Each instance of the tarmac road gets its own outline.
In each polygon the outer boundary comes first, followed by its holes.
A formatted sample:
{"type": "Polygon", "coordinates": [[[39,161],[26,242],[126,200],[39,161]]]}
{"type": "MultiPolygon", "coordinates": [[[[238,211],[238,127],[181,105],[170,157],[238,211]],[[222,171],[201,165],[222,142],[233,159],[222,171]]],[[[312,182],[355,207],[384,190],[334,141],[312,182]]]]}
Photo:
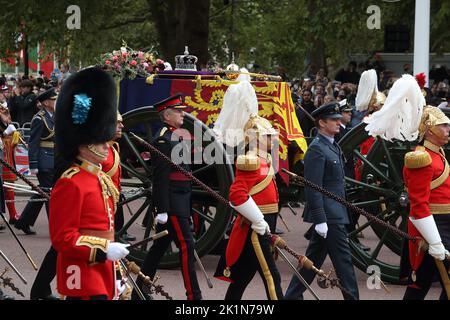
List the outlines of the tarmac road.
{"type": "MultiPolygon", "coordinates": [[[[18,299],[29,299],[30,288],[37,273],[33,268],[8,230],[0,231],[0,248],[10,259],[28,281],[27,285],[23,284],[12,269],[5,274],[10,276],[15,284],[24,294],[25,298],[19,296],[8,288],[2,288],[6,293],[14,296],[18,299]]],[[[48,219],[43,208],[34,228],[38,235],[28,236],[13,227],[20,239],[39,267],[50,245],[48,230],[48,219]]],[[[295,216],[287,209],[282,209],[282,216],[291,230],[287,232],[285,227],[279,220],[278,227],[285,232],[282,236],[297,253],[304,253],[308,242],[302,237],[310,225],[302,222],[301,217],[302,208],[295,208],[299,215],[295,216]]],[[[397,300],[402,299],[406,287],[396,285],[386,284],[390,292],[388,293],[382,289],[369,289],[367,285],[368,275],[357,269],[356,272],[361,299],[368,300],[397,300]]],[[[165,290],[176,300],[186,299],[180,270],[174,270],[160,270],[158,273],[160,277],[159,283],[163,285],[165,290]]],[[[199,268],[197,274],[204,299],[217,300],[222,300],[228,287],[228,283],[212,278],[213,289],[209,289],[205,279],[199,268]]],[[[245,300],[266,300],[263,283],[257,274],[248,287],[244,295],[245,300]]],[[[338,289],[322,289],[318,287],[317,283],[313,282],[312,287],[322,300],[342,300],[342,295],[338,289]]],[[[281,274],[283,291],[287,288],[292,275],[291,268],[280,258],[277,263],[281,274]]],[[[201,259],[209,275],[213,276],[219,257],[217,256],[209,255],[201,259]]],[[[370,230],[366,229],[364,233],[364,238],[360,240],[371,247],[375,247],[378,239],[370,230]]],[[[434,284],[426,299],[434,300],[438,299],[441,290],[439,284],[434,284]]],[[[396,261],[400,258],[387,249],[383,248],[381,254],[385,260],[396,261]]],[[[322,269],[328,272],[332,267],[331,262],[327,257],[322,269]]],[[[143,233],[143,228],[137,224],[132,228],[132,233],[137,234],[143,233]]],[[[0,257],[0,275],[6,266],[6,262],[0,257]]],[[[305,292],[305,300],[314,300],[310,292],[305,292]]],[[[22,211],[25,203],[17,203],[18,212],[22,211]]],[[[166,299],[155,294],[154,299],[166,299]]],[[[127,211],[124,219],[130,218],[127,211]]],[[[16,199],[25,199],[22,195],[16,199]]],[[[54,280],[53,286],[54,290],[56,285],[54,280]]],[[[132,209],[136,205],[132,203],[132,209]]]]}

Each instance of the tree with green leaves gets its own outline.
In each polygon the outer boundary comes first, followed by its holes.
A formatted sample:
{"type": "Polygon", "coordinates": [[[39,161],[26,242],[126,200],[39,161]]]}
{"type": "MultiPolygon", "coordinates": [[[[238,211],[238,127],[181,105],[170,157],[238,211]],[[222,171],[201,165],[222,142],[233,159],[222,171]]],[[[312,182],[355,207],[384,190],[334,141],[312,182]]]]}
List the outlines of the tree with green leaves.
{"type": "MultiPolygon", "coordinates": [[[[38,42],[44,42],[47,52],[57,52],[60,60],[69,59],[74,64],[90,65],[102,53],[118,49],[124,40],[132,49],[153,50],[160,57],[173,64],[175,55],[183,53],[184,46],[188,45],[191,54],[198,55],[201,68],[212,60],[222,67],[230,63],[233,52],[238,65],[252,67],[252,71],[272,73],[283,67],[291,77],[302,74],[309,64],[336,70],[347,62],[353,53],[363,53],[369,58],[374,52],[383,52],[385,25],[406,25],[409,29],[413,41],[415,0],[402,0],[394,3],[368,0],[218,0],[109,0],[96,1],[78,0],[75,4],[81,8],[81,30],[69,30],[66,25],[69,15],[65,12],[74,1],[60,0],[55,2],[23,0],[13,2],[0,0],[2,10],[0,22],[0,56],[5,57],[24,47],[26,43],[34,45],[38,42]],[[371,14],[366,9],[375,3],[381,10],[381,28],[370,30],[366,24],[371,14]]],[[[445,0],[433,0],[431,4],[431,51],[439,53],[450,51],[447,40],[450,36],[447,23],[450,17],[450,3],[445,0]]]]}

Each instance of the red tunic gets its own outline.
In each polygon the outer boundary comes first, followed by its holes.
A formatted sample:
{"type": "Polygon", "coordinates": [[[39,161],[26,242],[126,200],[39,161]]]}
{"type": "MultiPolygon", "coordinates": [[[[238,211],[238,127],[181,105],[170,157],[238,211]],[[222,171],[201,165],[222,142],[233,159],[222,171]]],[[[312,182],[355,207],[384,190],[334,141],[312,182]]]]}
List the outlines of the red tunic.
{"type": "MultiPolygon", "coordinates": [[[[1,140],[3,140],[4,150],[4,159],[7,163],[13,167],[15,167],[15,162],[14,153],[16,145],[14,144],[13,143],[13,138],[10,134],[10,136],[6,136],[1,140]]],[[[3,166],[2,176],[4,181],[16,181],[17,179],[16,175],[7,168],[8,167],[3,166]]]]}
{"type": "MultiPolygon", "coordinates": [[[[235,206],[239,206],[248,200],[252,188],[264,180],[267,176],[270,170],[270,165],[264,158],[260,157],[260,165],[259,169],[252,171],[244,171],[236,168],[236,178],[230,188],[229,197],[230,202],[235,206]]],[[[238,215],[234,223],[226,251],[226,263],[227,267],[233,266],[239,258],[244,247],[250,225],[243,223],[241,215],[238,215]]],[[[267,186],[259,192],[251,196],[263,213],[277,213],[279,197],[277,188],[273,177],[267,186]]],[[[230,279],[225,277],[219,277],[221,280],[230,281],[230,279]]]]}
{"type": "MultiPolygon", "coordinates": [[[[364,156],[366,156],[375,142],[375,138],[371,136],[369,138],[359,145],[360,149],[360,153],[364,156]]],[[[361,181],[362,176],[363,162],[359,159],[358,159],[355,165],[355,180],[360,181],[361,181]]]]}
{"type": "Polygon", "coordinates": [[[91,168],[84,167],[85,161],[81,166],[75,165],[65,172],[57,182],[51,193],[50,208],[51,213],[49,223],[52,244],[58,253],[57,266],[57,287],[60,294],[68,296],[88,297],[98,295],[107,295],[109,300],[115,297],[115,275],[112,261],[106,259],[106,250],[108,243],[105,237],[101,237],[98,235],[104,233],[114,234],[114,205],[112,197],[108,197],[104,200],[100,178],[104,174],[99,167],[91,168]],[[96,237],[89,237],[85,235],[98,236],[96,237]],[[109,210],[105,208],[107,203],[109,210]]]}
{"type": "MultiPolygon", "coordinates": [[[[439,210],[439,206],[446,205],[450,206],[450,180],[448,177],[443,184],[432,190],[431,189],[431,182],[440,176],[444,170],[445,161],[445,157],[438,152],[425,148],[425,150],[431,156],[432,162],[430,165],[416,169],[410,169],[405,166],[403,170],[404,181],[408,191],[410,203],[410,216],[416,219],[420,219],[430,216],[435,210],[439,210]]],[[[419,240],[414,243],[410,241],[409,245],[411,269],[416,271],[420,265],[424,256],[425,252],[419,249],[419,240]]],[[[422,237],[420,233],[408,219],[408,233],[412,236],[422,237]]]]}
{"type": "Polygon", "coordinates": [[[121,168],[120,163],[119,146],[116,141],[109,144],[108,156],[106,160],[102,164],[102,171],[106,173],[112,180],[119,192],[121,191],[120,178],[121,180],[121,168]]]}

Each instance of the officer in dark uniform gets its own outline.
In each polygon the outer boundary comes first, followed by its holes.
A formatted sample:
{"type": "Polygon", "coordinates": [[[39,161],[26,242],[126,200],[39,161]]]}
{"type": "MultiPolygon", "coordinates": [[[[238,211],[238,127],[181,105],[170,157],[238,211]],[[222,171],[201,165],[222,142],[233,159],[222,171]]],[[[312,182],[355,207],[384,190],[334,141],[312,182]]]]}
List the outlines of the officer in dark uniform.
{"type": "MultiPolygon", "coordinates": [[[[190,225],[191,205],[191,192],[192,188],[190,179],[176,170],[162,158],[155,156],[153,160],[154,169],[153,182],[153,198],[156,228],[156,233],[168,229],[169,235],[155,241],[145,258],[142,268],[143,273],[153,279],[160,260],[168,248],[173,239],[179,250],[180,260],[182,264],[182,274],[188,300],[198,300],[202,299],[201,291],[198,282],[195,269],[194,240],[190,225]]],[[[187,107],[182,102],[181,95],[177,94],[154,105],[160,115],[163,126],[156,134],[152,142],[160,151],[177,163],[176,159],[172,159],[172,151],[175,147],[179,152],[180,158],[184,160],[185,152],[190,152],[185,145],[180,146],[183,140],[178,129],[182,126],[184,114],[183,109],[187,107]]],[[[191,172],[191,166],[184,161],[179,165],[191,172]]],[[[136,292],[133,291],[133,299],[137,298],[136,292]]],[[[137,283],[140,287],[143,283],[138,279],[137,283]]]]}
{"type": "Polygon", "coordinates": [[[347,103],[347,99],[343,100],[339,102],[340,111],[342,116],[339,131],[339,133],[335,135],[335,139],[337,143],[338,142],[342,139],[345,134],[351,130],[351,125],[350,127],[352,116],[352,112],[353,108],[347,103]]]}
{"type": "MultiPolygon", "coordinates": [[[[304,222],[313,223],[315,232],[313,232],[305,255],[320,269],[328,253],[341,283],[348,293],[342,292],[345,299],[360,299],[348,241],[346,226],[349,222],[349,218],[346,208],[337,202],[310,188],[305,188],[306,203],[304,214],[304,222]]],[[[328,103],[313,112],[319,132],[317,136],[310,145],[304,159],[305,169],[305,178],[339,196],[345,198],[344,164],[342,151],[333,138],[339,131],[341,116],[338,103],[328,103]]],[[[294,275],[285,294],[285,299],[302,299],[305,288],[294,275]]],[[[311,271],[302,269],[300,272],[309,284],[313,281],[315,274],[311,271]]]]}
{"type": "MultiPolygon", "coordinates": [[[[48,191],[53,186],[54,168],[54,121],[53,117],[55,108],[55,102],[57,95],[54,89],[52,88],[39,95],[37,99],[42,104],[42,110],[37,113],[33,118],[31,125],[31,132],[29,142],[29,164],[31,173],[36,174],[41,188],[48,191]]],[[[30,227],[36,220],[42,207],[43,202],[29,202],[25,208],[20,218],[15,225],[16,228],[21,230],[29,235],[36,233],[30,227]]],[[[41,199],[40,195],[35,195],[30,199],[41,199]]],[[[46,201],[45,205],[48,215],[48,204],[46,201]]]]}

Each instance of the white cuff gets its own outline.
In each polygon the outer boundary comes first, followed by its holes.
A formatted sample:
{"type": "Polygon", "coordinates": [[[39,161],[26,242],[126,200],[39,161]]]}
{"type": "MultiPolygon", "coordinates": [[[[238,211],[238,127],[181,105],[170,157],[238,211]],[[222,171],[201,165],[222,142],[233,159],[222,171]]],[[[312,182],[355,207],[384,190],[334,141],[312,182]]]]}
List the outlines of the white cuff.
{"type": "Polygon", "coordinates": [[[230,203],[231,206],[243,216],[249,220],[253,224],[265,219],[261,211],[254,201],[252,197],[248,197],[250,198],[244,203],[238,206],[234,206],[230,203]]]}
{"type": "Polygon", "coordinates": [[[420,233],[427,243],[431,245],[432,244],[440,243],[442,241],[434,219],[432,215],[429,216],[424,218],[419,219],[415,219],[411,217],[409,219],[420,233]]]}
{"type": "Polygon", "coordinates": [[[5,129],[4,133],[5,135],[9,135],[15,132],[16,130],[17,132],[17,130],[13,124],[11,124],[5,129]]]}

